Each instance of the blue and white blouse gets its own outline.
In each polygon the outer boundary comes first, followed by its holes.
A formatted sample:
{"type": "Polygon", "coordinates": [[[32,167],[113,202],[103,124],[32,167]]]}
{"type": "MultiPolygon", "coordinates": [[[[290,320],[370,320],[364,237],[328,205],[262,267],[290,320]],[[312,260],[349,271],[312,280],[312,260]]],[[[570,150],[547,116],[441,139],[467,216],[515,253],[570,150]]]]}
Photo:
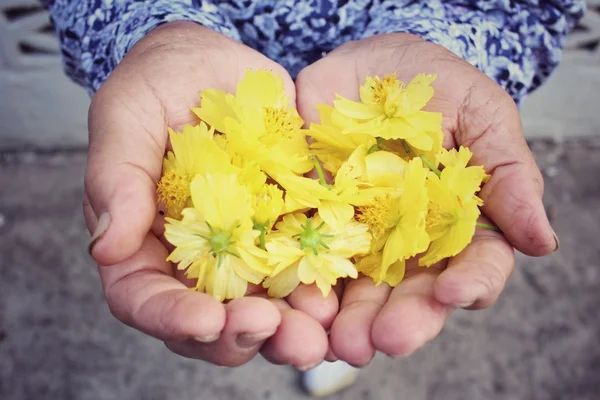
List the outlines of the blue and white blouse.
{"type": "Polygon", "coordinates": [[[68,75],[93,94],[136,42],[155,27],[166,22],[180,20],[193,21],[249,45],[287,68],[293,78],[304,67],[347,41],[361,39],[378,33],[409,32],[445,47],[475,66],[493,79],[510,93],[517,102],[542,83],[559,63],[566,35],[586,10],[585,0],[433,0],[425,1],[403,0],[228,0],[222,1],[176,0],[44,0],[50,11],[60,40],[65,68],[68,75]]]}

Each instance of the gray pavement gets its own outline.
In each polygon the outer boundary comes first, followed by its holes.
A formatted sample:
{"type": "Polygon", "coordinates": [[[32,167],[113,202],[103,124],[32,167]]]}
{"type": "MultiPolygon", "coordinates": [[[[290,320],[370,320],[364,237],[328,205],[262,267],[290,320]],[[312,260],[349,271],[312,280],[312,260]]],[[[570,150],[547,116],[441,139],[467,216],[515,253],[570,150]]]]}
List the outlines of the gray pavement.
{"type": "MultiPolygon", "coordinates": [[[[88,239],[80,209],[85,153],[76,151],[64,153],[0,153],[0,400],[118,400],[139,399],[218,400],[306,399],[297,384],[298,374],[290,368],[272,366],[258,358],[242,368],[227,369],[177,357],[160,343],[121,324],[112,317],[104,301],[97,273],[84,248],[88,239]]],[[[594,137],[557,142],[536,139],[530,144],[546,177],[546,203],[562,245],[559,252],[543,258],[534,259],[518,255],[517,268],[497,306],[481,312],[457,311],[437,339],[408,359],[394,360],[379,356],[362,373],[355,387],[330,397],[334,399],[381,400],[395,399],[428,400],[515,399],[536,400],[600,400],[600,261],[600,188],[596,171],[600,169],[600,140],[594,137]]]]}

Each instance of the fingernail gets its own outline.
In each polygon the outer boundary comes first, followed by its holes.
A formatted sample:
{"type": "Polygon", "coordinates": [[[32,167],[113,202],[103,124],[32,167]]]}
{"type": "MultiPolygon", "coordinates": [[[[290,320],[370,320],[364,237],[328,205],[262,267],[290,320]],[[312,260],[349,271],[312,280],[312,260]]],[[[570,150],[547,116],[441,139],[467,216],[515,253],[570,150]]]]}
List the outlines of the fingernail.
{"type": "Polygon", "coordinates": [[[321,361],[319,361],[319,362],[302,366],[296,367],[299,371],[304,372],[308,371],[314,368],[315,368],[323,362],[321,361]]]}
{"type": "Polygon", "coordinates": [[[556,245],[556,247],[554,251],[558,251],[560,247],[560,241],[555,231],[553,229],[553,235],[556,245]]]}
{"type": "Polygon", "coordinates": [[[91,237],[88,247],[88,252],[91,256],[94,247],[98,241],[108,229],[110,222],[110,217],[108,212],[103,212],[99,218],[96,228],[91,237]]]}
{"type": "Polygon", "coordinates": [[[276,332],[274,331],[268,331],[270,332],[254,333],[243,333],[238,335],[236,339],[236,343],[243,348],[249,348],[254,346],[265,340],[271,336],[276,332]]]}
{"type": "Polygon", "coordinates": [[[475,302],[476,301],[467,301],[469,302],[457,303],[456,306],[460,308],[465,309],[472,306],[475,302]]]}
{"type": "Polygon", "coordinates": [[[220,333],[216,333],[216,334],[204,336],[195,336],[194,339],[199,342],[204,343],[211,343],[219,339],[220,335],[220,333]]]}
{"type": "Polygon", "coordinates": [[[395,355],[390,354],[386,354],[389,358],[397,360],[405,359],[410,357],[414,352],[411,352],[407,353],[403,353],[395,355]]]}

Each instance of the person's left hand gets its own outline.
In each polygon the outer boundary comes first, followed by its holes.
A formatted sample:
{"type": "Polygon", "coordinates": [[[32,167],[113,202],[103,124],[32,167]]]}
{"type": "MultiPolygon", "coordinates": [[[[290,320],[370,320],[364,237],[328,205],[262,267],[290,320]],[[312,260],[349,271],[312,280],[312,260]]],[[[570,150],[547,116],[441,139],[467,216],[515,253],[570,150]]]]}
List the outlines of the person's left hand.
{"type": "Polygon", "coordinates": [[[366,76],[382,76],[396,71],[399,80],[407,82],[419,73],[436,73],[439,77],[432,83],[436,94],[425,109],[443,113],[444,147],[449,148],[461,145],[469,147],[474,154],[472,165],[483,165],[491,177],[479,195],[486,202],[482,210],[505,234],[478,228],[471,244],[461,253],[444,264],[427,269],[408,265],[405,279],[393,290],[385,284],[376,287],[368,276],[348,281],[341,301],[340,310],[330,330],[330,346],[335,356],[357,366],[367,365],[377,350],[392,356],[402,356],[410,354],[438,335],[450,313],[458,307],[472,310],[489,307],[497,300],[514,267],[513,246],[528,255],[541,256],[556,250],[558,243],[545,213],[542,202],[543,182],[541,175],[523,137],[519,112],[514,102],[504,90],[481,72],[446,49],[409,34],[390,34],[372,37],[361,41],[348,43],[302,71],[296,81],[297,103],[300,114],[307,123],[319,121],[315,105],[332,103],[336,93],[352,100],[358,100],[359,88],[366,76]]]}

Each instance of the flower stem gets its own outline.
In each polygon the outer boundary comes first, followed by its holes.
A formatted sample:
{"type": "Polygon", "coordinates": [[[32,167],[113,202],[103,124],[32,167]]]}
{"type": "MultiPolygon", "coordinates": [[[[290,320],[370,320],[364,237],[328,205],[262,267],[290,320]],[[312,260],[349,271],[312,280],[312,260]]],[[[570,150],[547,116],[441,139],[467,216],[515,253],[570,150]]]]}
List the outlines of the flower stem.
{"type": "Polygon", "coordinates": [[[265,224],[257,224],[255,221],[253,228],[255,230],[259,231],[260,233],[259,238],[260,248],[264,250],[266,250],[266,234],[267,228],[265,224]]]}
{"type": "Polygon", "coordinates": [[[329,186],[325,178],[323,170],[316,156],[312,156],[313,163],[318,175],[319,179],[319,181],[322,186],[329,187],[329,186]]]}
{"type": "Polygon", "coordinates": [[[503,232],[497,226],[480,222],[476,222],[476,226],[487,229],[490,229],[499,232],[503,232]]]}
{"type": "Polygon", "coordinates": [[[404,150],[407,154],[408,155],[412,154],[412,151],[409,146],[405,139],[402,139],[400,140],[404,150]]]}
{"type": "Polygon", "coordinates": [[[380,149],[379,145],[383,142],[384,139],[380,137],[379,136],[376,140],[376,144],[372,145],[368,150],[367,154],[371,154],[376,151],[379,151],[380,149]]]}
{"type": "Polygon", "coordinates": [[[435,173],[438,177],[441,176],[441,173],[439,169],[425,158],[422,154],[421,156],[419,156],[422,161],[429,169],[435,173]]]}
{"type": "Polygon", "coordinates": [[[260,233],[259,239],[260,243],[260,247],[262,250],[266,250],[265,235],[265,230],[261,230],[260,233]]]}
{"type": "MultiPolygon", "coordinates": [[[[439,177],[441,175],[441,171],[434,165],[422,155],[419,155],[419,157],[425,165],[439,177]]],[[[407,142],[403,139],[400,139],[401,143],[405,152],[409,155],[414,154],[407,142]]]]}

